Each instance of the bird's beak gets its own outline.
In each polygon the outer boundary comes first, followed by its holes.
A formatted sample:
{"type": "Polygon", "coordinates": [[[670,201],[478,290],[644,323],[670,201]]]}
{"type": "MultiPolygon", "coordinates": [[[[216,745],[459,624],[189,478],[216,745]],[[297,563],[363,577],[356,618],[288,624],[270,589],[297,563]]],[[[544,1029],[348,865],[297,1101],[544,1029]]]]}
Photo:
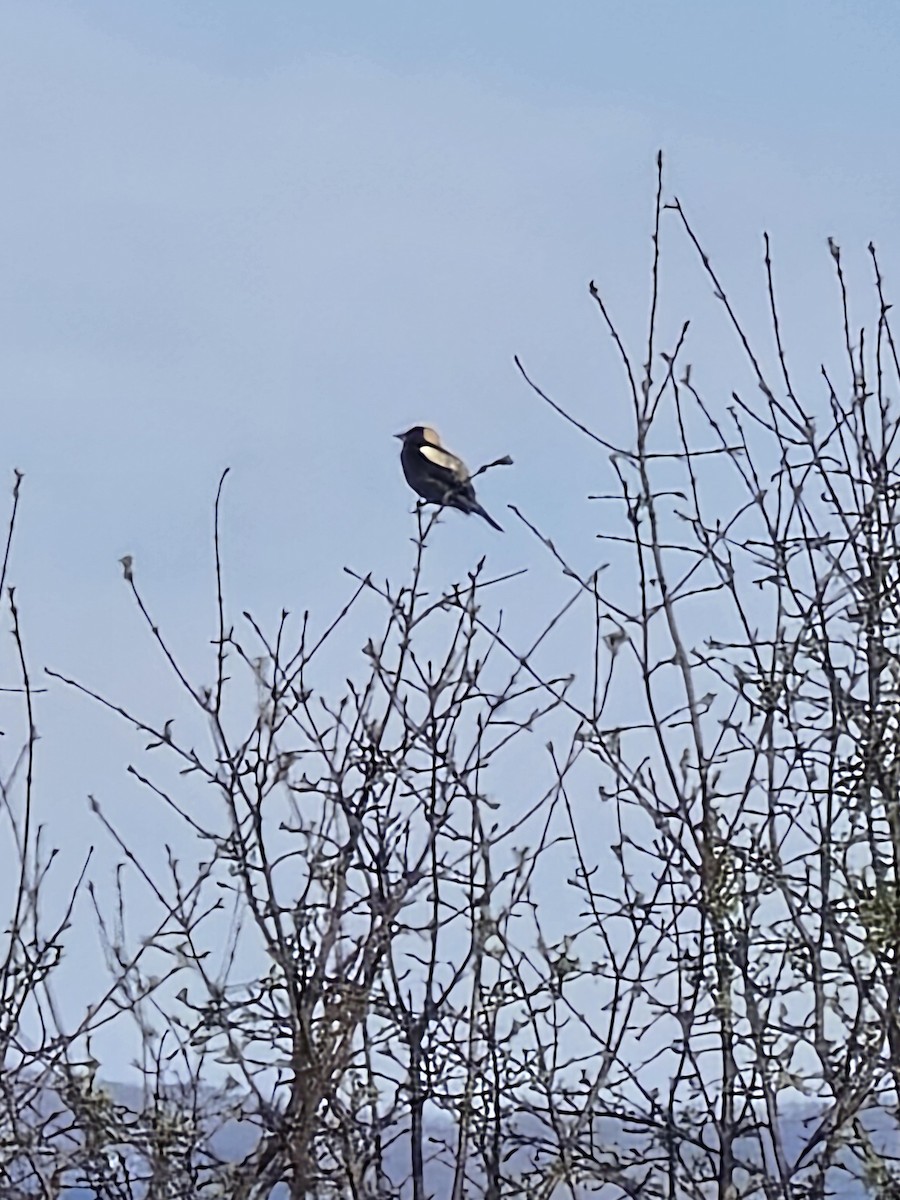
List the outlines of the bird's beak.
{"type": "Polygon", "coordinates": [[[400,440],[404,440],[406,436],[405,432],[401,433],[400,433],[393,435],[396,438],[400,440]]]}

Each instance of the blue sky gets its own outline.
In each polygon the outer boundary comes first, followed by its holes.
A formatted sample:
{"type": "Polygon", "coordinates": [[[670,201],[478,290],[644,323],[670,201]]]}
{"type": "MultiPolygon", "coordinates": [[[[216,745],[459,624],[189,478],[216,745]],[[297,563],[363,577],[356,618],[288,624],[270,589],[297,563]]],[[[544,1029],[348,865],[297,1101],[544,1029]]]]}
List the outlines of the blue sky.
{"type": "MultiPolygon", "coordinates": [[[[508,530],[502,538],[480,522],[446,517],[435,581],[460,577],[483,552],[497,571],[531,568],[536,606],[551,607],[560,583],[504,505],[515,502],[583,568],[597,562],[596,510],[583,497],[612,487],[610,467],[535,400],[512,368],[515,353],[550,394],[615,441],[626,441],[631,422],[617,365],[586,293],[589,278],[600,280],[635,347],[644,335],[656,149],[665,150],[667,189],[682,198],[752,329],[764,329],[761,231],[770,230],[798,369],[812,385],[820,359],[841,354],[827,236],[843,243],[851,284],[866,283],[865,244],[877,241],[888,281],[897,276],[900,175],[896,145],[900,12],[893,3],[513,3],[434,5],[415,3],[15,3],[0,9],[0,155],[4,164],[0,337],[5,469],[27,474],[14,570],[31,659],[165,715],[170,687],[125,594],[117,559],[129,552],[160,621],[200,675],[212,617],[210,520],[217,477],[229,465],[224,542],[232,607],[271,621],[283,606],[327,620],[349,589],[343,566],[400,579],[409,562],[410,504],[391,434],[417,421],[431,422],[473,464],[510,452],[516,464],[481,481],[480,498],[508,530]]],[[[153,817],[131,800],[123,765],[136,744],[75,698],[51,693],[42,704],[41,792],[71,856],[88,841],[86,793],[118,803],[136,836],[153,830],[153,817]]],[[[746,372],[692,257],[673,244],[662,319],[669,338],[687,315],[695,321],[691,354],[712,390],[746,384],[746,372]]]]}

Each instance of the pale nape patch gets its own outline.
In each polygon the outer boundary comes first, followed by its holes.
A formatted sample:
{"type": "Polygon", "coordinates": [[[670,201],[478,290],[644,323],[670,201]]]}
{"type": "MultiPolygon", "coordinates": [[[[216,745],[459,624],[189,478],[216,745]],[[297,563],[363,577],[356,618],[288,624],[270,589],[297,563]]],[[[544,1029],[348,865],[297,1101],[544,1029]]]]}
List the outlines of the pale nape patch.
{"type": "Polygon", "coordinates": [[[433,427],[423,426],[422,431],[423,438],[425,442],[433,446],[440,447],[442,443],[440,436],[433,427]]]}

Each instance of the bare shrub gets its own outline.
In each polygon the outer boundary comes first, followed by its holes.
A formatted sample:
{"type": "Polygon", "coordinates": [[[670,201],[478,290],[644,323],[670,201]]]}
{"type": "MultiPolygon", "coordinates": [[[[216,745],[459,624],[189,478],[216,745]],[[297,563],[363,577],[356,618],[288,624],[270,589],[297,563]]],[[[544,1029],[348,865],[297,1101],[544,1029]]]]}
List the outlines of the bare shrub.
{"type": "MultiPolygon", "coordinates": [[[[215,521],[216,626],[206,686],[178,661],[128,558],[124,579],[175,681],[172,721],[51,670],[52,683],[76,689],[148,737],[146,760],[127,768],[159,812],[163,867],[132,843],[105,804],[93,808],[120,861],[114,897],[90,887],[109,972],[103,995],[73,1027],[52,1007],[44,976],[62,959],[69,918],[47,935],[37,916],[46,876],[26,778],[24,811],[3,796],[21,879],[5,946],[3,1133],[8,1195],[53,1195],[78,1184],[103,1197],[549,1196],[781,1198],[900,1194],[898,977],[900,830],[898,811],[897,420],[891,399],[900,371],[876,254],[870,246],[876,302],[872,331],[854,325],[837,246],[831,245],[844,332],[843,379],[823,367],[817,388],[794,386],[767,239],[763,263],[773,340],[757,350],[680,203],[664,204],[660,161],[647,338],[639,366],[600,288],[590,295],[619,360],[633,423],[632,444],[618,446],[520,371],[530,390],[565,420],[559,436],[590,438],[611,487],[568,532],[597,534],[611,565],[584,573],[571,564],[538,514],[517,513],[535,551],[558,569],[566,598],[526,637],[517,616],[542,602],[519,572],[498,579],[483,560],[453,587],[434,589],[428,567],[442,517],[418,508],[410,578],[401,585],[355,575],[344,609],[325,624],[283,613],[273,628],[229,611],[219,544],[220,488],[215,521]],[[677,302],[665,298],[664,235],[692,247],[737,348],[735,371],[753,387],[707,393],[684,320],[661,348],[677,302]],[[134,1097],[101,1086],[114,1072],[91,1055],[100,1029],[129,1022],[142,1082],[134,1097]],[[553,636],[574,615],[579,635],[574,675],[553,636]],[[54,1017],[27,1053],[15,1030],[39,1013],[54,1017]],[[337,686],[337,666],[361,643],[349,679],[337,686]]],[[[32,696],[15,607],[11,610],[25,700],[32,696]]]]}

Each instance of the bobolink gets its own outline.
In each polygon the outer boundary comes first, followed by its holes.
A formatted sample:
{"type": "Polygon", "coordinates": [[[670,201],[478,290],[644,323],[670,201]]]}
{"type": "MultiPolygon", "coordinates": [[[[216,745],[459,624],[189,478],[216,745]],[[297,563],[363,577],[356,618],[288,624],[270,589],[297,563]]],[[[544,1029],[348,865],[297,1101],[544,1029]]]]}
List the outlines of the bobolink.
{"type": "Polygon", "coordinates": [[[502,532],[502,528],[477,501],[468,470],[462,460],[442,446],[438,433],[430,427],[415,426],[396,436],[402,441],[401,462],[406,480],[413,489],[428,502],[456,508],[465,513],[477,513],[496,529],[502,532]]]}

